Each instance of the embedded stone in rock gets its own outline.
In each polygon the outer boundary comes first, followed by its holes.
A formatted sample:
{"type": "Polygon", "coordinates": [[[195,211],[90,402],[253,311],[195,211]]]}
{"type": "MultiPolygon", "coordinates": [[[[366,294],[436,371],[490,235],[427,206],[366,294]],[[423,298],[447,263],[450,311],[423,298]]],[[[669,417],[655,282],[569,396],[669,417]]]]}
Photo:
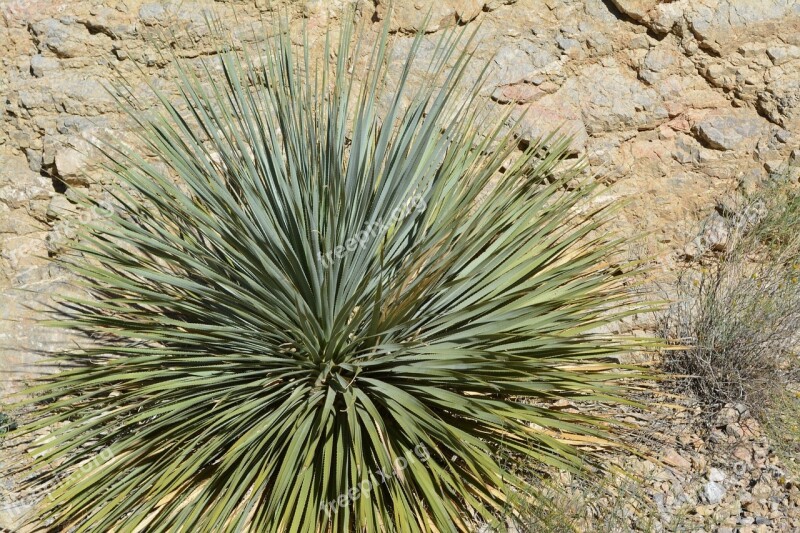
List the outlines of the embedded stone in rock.
{"type": "Polygon", "coordinates": [[[618,65],[603,66],[599,65],[591,65],[582,70],[576,77],[567,80],[556,95],[568,100],[581,110],[588,132],[592,134],[617,130],[623,127],[633,127],[642,129],[654,127],[669,116],[663,97],[652,88],[631,77],[627,72],[618,65]]]}
{"type": "Polygon", "coordinates": [[[635,20],[641,22],[646,20],[650,11],[655,8],[659,1],[660,0],[612,0],[612,2],[621,12],[635,20]]]}
{"type": "Polygon", "coordinates": [[[557,129],[559,134],[572,137],[572,150],[576,153],[583,151],[589,138],[586,126],[582,118],[580,109],[569,104],[563,99],[559,97],[561,91],[548,95],[524,107],[526,113],[521,122],[519,132],[520,139],[527,142],[533,142],[547,135],[557,129]]]}
{"type": "MultiPolygon", "coordinates": [[[[461,23],[469,22],[477,17],[483,9],[486,2],[482,0],[427,0],[412,2],[396,2],[393,7],[392,19],[390,23],[390,31],[413,32],[420,30],[430,14],[428,25],[424,27],[427,32],[432,32],[461,23]]],[[[382,19],[386,18],[389,0],[377,0],[377,15],[382,19]]]]}
{"type": "Polygon", "coordinates": [[[765,51],[775,66],[780,66],[794,59],[800,58],[800,47],[792,45],[793,46],[777,46],[769,48],[765,51]]]}
{"type": "Polygon", "coordinates": [[[68,216],[66,218],[55,223],[51,231],[47,235],[45,239],[45,244],[48,254],[53,257],[61,255],[68,251],[69,247],[75,240],[78,234],[79,227],[74,220],[70,220],[68,216]]]}
{"type": "Polygon", "coordinates": [[[730,235],[729,225],[719,213],[715,212],[708,217],[703,226],[700,236],[700,240],[704,248],[717,252],[722,252],[727,251],[730,235]]]}
{"type": "MultiPolygon", "coordinates": [[[[728,44],[748,34],[749,28],[758,28],[759,24],[783,19],[783,23],[788,23],[798,15],[798,6],[796,2],[788,0],[715,0],[711,2],[675,2],[660,4],[666,6],[673,4],[684,9],[684,16],[694,37],[701,41],[704,48],[712,50],[716,53],[723,53],[728,44]]],[[[790,30],[784,34],[773,29],[768,29],[764,35],[781,36],[797,32],[790,30]]]]}
{"type": "Polygon", "coordinates": [[[726,478],[725,473],[720,470],[716,468],[711,468],[709,472],[709,481],[720,483],[724,482],[726,478]]]}
{"type": "Polygon", "coordinates": [[[509,103],[516,103],[520,104],[533,102],[543,97],[548,93],[542,89],[532,84],[524,83],[515,83],[517,84],[505,85],[497,88],[492,94],[492,99],[502,104],[509,103]]]}
{"type": "Polygon", "coordinates": [[[754,498],[761,499],[765,499],[769,497],[772,493],[772,489],[765,481],[760,481],[752,488],[751,492],[754,498]]]}
{"type": "Polygon", "coordinates": [[[164,7],[161,3],[152,2],[142,4],[138,12],[140,20],[142,21],[145,26],[153,26],[161,23],[165,21],[168,15],[168,14],[164,7]]]}
{"type": "Polygon", "coordinates": [[[752,451],[748,448],[743,446],[739,446],[734,449],[732,454],[734,458],[735,458],[744,463],[748,464],[752,462],[753,455],[752,451]]]}
{"type": "Polygon", "coordinates": [[[117,104],[102,81],[95,79],[72,78],[59,80],[58,84],[52,87],[58,91],[57,96],[60,105],[66,113],[78,116],[93,116],[117,110],[117,104]]]}
{"type": "Polygon", "coordinates": [[[59,20],[49,18],[32,24],[31,30],[36,37],[39,45],[40,51],[48,50],[54,53],[59,57],[68,58],[72,58],[77,57],[86,52],[86,45],[85,41],[89,34],[84,28],[73,23],[66,24],[59,20]]]}
{"type": "Polygon", "coordinates": [[[56,170],[59,178],[68,185],[84,185],[88,183],[85,174],[87,158],[85,154],[71,147],[63,147],[56,152],[55,159],[56,170]]]}
{"type": "Polygon", "coordinates": [[[480,0],[461,0],[453,2],[453,4],[459,22],[467,22],[476,18],[482,10],[485,2],[480,0]]]}
{"type": "Polygon", "coordinates": [[[61,194],[56,194],[49,202],[46,214],[48,220],[58,220],[69,217],[74,215],[76,210],[75,206],[67,199],[67,197],[61,194]]]}
{"type": "Polygon", "coordinates": [[[792,132],[781,128],[776,132],[775,137],[777,141],[784,144],[789,143],[792,139],[792,132]]]}
{"type": "Polygon", "coordinates": [[[664,463],[670,466],[672,466],[681,470],[689,471],[691,468],[691,462],[687,459],[681,455],[674,449],[668,449],[665,453],[663,459],[664,463]]]}
{"type": "Polygon", "coordinates": [[[655,72],[661,72],[670,68],[676,61],[676,54],[673,50],[663,47],[650,50],[645,57],[643,61],[643,66],[648,70],[655,72]]]}
{"type": "Polygon", "coordinates": [[[31,57],[31,73],[36,77],[42,77],[49,72],[56,71],[59,67],[59,60],[51,57],[46,57],[38,54],[31,57]]]}
{"type": "Polygon", "coordinates": [[[704,485],[704,495],[709,504],[717,504],[721,502],[725,495],[725,489],[723,485],[714,481],[710,481],[704,485]]]}
{"type": "Polygon", "coordinates": [[[519,46],[506,45],[500,48],[492,59],[490,75],[489,79],[498,85],[508,85],[519,82],[534,70],[534,68],[530,57],[526,50],[519,46]]]}
{"type": "Polygon", "coordinates": [[[19,158],[5,157],[0,154],[0,204],[10,209],[23,208],[30,208],[30,202],[37,200],[45,200],[49,197],[52,187],[49,179],[30,170],[26,160],[19,158]]]}
{"type": "Polygon", "coordinates": [[[22,108],[30,110],[45,111],[55,112],[56,110],[52,93],[38,90],[19,91],[19,103],[22,108]]]}
{"type": "Polygon", "coordinates": [[[685,6],[677,2],[659,3],[649,15],[651,19],[649,23],[649,28],[659,34],[665,34],[671,31],[679,22],[683,20],[685,11],[685,6]]]}
{"type": "Polygon", "coordinates": [[[763,127],[763,119],[742,115],[714,115],[698,123],[694,129],[700,140],[708,147],[720,150],[733,150],[743,148],[747,145],[755,145],[763,127]]]}
{"type": "Polygon", "coordinates": [[[484,10],[489,11],[493,11],[505,5],[509,5],[513,4],[517,2],[517,0],[488,0],[484,6],[484,10]]]}
{"type": "Polygon", "coordinates": [[[559,48],[563,51],[568,53],[571,51],[581,49],[581,44],[578,40],[561,36],[556,38],[556,42],[559,48]]]}

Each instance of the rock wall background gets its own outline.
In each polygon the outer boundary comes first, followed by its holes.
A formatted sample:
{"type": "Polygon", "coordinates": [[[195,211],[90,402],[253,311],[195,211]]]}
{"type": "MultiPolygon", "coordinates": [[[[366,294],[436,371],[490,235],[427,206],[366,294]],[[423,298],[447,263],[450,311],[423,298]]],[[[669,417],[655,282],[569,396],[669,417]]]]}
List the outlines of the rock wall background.
{"type": "MultiPolygon", "coordinates": [[[[698,253],[690,244],[701,219],[718,217],[714,210],[717,201],[738,188],[752,188],[800,153],[800,2],[793,0],[398,0],[392,26],[400,52],[431,8],[431,33],[456,24],[479,25],[478,58],[492,62],[486,95],[500,111],[504,106],[529,107],[522,133],[524,142],[561,125],[575,136],[575,153],[587,156],[591,170],[611,186],[606,196],[631,200],[617,223],[629,235],[648,232],[647,253],[657,253],[667,270],[680,253],[698,253]]],[[[15,388],[8,378],[27,374],[34,351],[54,348],[68,339],[37,325],[31,308],[64,289],[62,275],[43,258],[57,253],[73,229],[62,220],[76,194],[102,176],[89,140],[104,135],[125,136],[124,124],[104,86],[116,70],[131,74],[139,68],[157,80],[163,79],[165,62],[145,37],[157,31],[179,28],[173,45],[178,54],[193,57],[207,53],[205,11],[213,7],[243,36],[268,8],[264,0],[243,0],[163,3],[138,0],[5,0],[0,6],[1,89],[4,96],[0,134],[0,319],[0,395],[15,388]]],[[[349,1],[290,2],[289,10],[305,17],[313,35],[323,35],[330,8],[335,14],[349,1]]],[[[378,24],[387,11],[386,0],[358,0],[365,24],[378,24]]],[[[709,233],[703,246],[724,246],[724,235],[709,233]]]]}

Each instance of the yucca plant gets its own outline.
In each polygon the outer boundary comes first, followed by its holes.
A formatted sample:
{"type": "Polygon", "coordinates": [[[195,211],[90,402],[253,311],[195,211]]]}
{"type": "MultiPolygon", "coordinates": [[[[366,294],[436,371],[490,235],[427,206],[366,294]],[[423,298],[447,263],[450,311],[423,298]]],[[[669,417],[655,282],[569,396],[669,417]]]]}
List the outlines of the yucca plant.
{"type": "Polygon", "coordinates": [[[65,368],[29,391],[38,403],[22,432],[52,431],[36,448],[37,460],[57,481],[38,518],[79,531],[333,531],[457,531],[488,522],[536,494],[530,479],[497,460],[499,451],[535,465],[578,471],[585,462],[580,445],[608,446],[614,426],[608,421],[553,407],[552,402],[624,402],[624,378],[636,376],[614,361],[636,345],[597,331],[635,308],[628,284],[635,270],[609,261],[622,244],[603,232],[609,207],[595,201],[593,184],[573,185],[581,165],[566,165],[569,139],[550,137],[519,152],[513,125],[480,105],[484,74],[468,84],[474,43],[462,30],[443,33],[428,58],[418,52],[432,37],[418,34],[400,68],[388,68],[389,33],[385,27],[373,41],[347,17],[316,54],[306,35],[301,46],[293,45],[285,23],[258,47],[240,45],[212,23],[220,53],[197,63],[171,56],[179,99],[153,87],[159,105],[150,109],[122,82],[116,90],[140,137],[139,149],[112,142],[102,147],[119,184],[112,189],[114,212],[88,227],[64,262],[90,297],[65,301],[63,326],[89,333],[91,342],[57,357],[65,368]]]}

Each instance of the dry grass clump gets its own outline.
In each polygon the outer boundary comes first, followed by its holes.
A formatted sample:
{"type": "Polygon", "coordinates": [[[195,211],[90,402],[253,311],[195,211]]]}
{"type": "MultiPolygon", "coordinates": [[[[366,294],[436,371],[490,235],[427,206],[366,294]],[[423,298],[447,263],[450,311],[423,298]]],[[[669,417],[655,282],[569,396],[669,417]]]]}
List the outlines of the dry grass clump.
{"type": "Polygon", "coordinates": [[[664,337],[679,349],[666,353],[665,362],[668,370],[686,378],[679,380],[710,408],[709,413],[727,403],[745,403],[755,414],[764,415],[770,407],[778,404],[787,393],[787,388],[797,375],[797,339],[800,323],[800,238],[797,231],[800,220],[800,191],[787,180],[777,180],[754,195],[741,199],[724,215],[727,245],[722,253],[703,259],[701,268],[691,267],[680,273],[676,282],[674,303],[665,315],[662,323],[664,337]]]}

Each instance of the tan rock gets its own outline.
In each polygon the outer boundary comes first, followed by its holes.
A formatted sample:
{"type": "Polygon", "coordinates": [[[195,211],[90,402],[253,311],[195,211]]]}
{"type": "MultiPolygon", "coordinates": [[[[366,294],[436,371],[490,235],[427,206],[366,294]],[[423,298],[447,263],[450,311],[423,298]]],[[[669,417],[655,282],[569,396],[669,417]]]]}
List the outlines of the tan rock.
{"type": "Polygon", "coordinates": [[[762,481],[758,483],[752,488],[751,492],[756,499],[765,499],[769,497],[772,493],[772,488],[766,483],[762,481]]]}
{"type": "Polygon", "coordinates": [[[739,446],[734,449],[733,454],[732,454],[735,458],[748,463],[752,460],[752,452],[747,447],[739,446]]]}
{"type": "Polygon", "coordinates": [[[665,464],[669,465],[684,471],[689,471],[691,468],[691,462],[680,454],[674,449],[670,448],[665,451],[662,459],[665,464]]]}
{"type": "Polygon", "coordinates": [[[54,161],[58,178],[68,185],[73,186],[84,186],[88,184],[90,180],[90,174],[94,169],[92,165],[93,159],[95,155],[95,150],[91,143],[83,138],[78,136],[72,136],[67,138],[64,144],[56,149],[54,161]]]}
{"type": "Polygon", "coordinates": [[[577,153],[584,150],[588,139],[588,134],[579,109],[560,101],[556,95],[549,95],[527,106],[520,106],[519,114],[526,110],[520,130],[520,136],[523,141],[532,142],[546,136],[558,128],[560,135],[570,136],[572,140],[572,149],[577,153]]]}
{"type": "Polygon", "coordinates": [[[499,103],[516,103],[520,104],[533,102],[541,98],[547,94],[544,90],[534,85],[525,83],[518,83],[499,87],[492,93],[492,98],[499,103]]]}
{"type": "Polygon", "coordinates": [[[660,0],[612,0],[612,3],[623,13],[640,22],[647,20],[650,13],[658,4],[660,0]]]}
{"type": "Polygon", "coordinates": [[[68,200],[66,196],[57,193],[50,201],[46,213],[48,219],[53,220],[68,218],[75,215],[76,209],[74,205],[68,200]]]}
{"type": "Polygon", "coordinates": [[[0,157],[0,165],[6,165],[0,167],[0,206],[12,209],[29,207],[34,200],[47,200],[53,187],[48,179],[29,170],[23,161],[17,159],[15,164],[11,163],[12,159],[0,157]]]}
{"type": "Polygon", "coordinates": [[[86,166],[86,155],[71,147],[64,147],[56,152],[55,159],[56,170],[59,178],[68,185],[83,185],[87,183],[85,174],[86,166]]]}
{"type": "MultiPolygon", "coordinates": [[[[432,32],[461,23],[468,22],[479,16],[486,2],[482,0],[417,0],[405,2],[394,2],[392,10],[391,30],[395,31],[408,32],[415,32],[425,27],[425,31],[432,32]]],[[[387,16],[389,2],[385,0],[379,0],[377,12],[379,17],[383,18],[387,16]]]]}
{"type": "Polygon", "coordinates": [[[762,118],[746,111],[713,114],[701,121],[695,126],[694,130],[703,143],[711,148],[719,150],[732,150],[754,146],[762,134],[766,125],[762,118]]]}

